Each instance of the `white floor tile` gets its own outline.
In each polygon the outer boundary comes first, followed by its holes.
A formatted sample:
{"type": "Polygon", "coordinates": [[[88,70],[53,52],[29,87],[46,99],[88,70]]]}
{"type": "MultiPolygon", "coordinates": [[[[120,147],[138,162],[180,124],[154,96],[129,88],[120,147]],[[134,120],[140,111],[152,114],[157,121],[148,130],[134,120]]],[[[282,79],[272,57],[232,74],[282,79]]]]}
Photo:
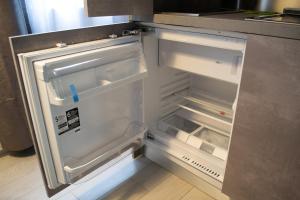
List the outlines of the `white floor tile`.
{"type": "Polygon", "coordinates": [[[78,200],[78,198],[76,198],[73,194],[69,193],[69,194],[64,195],[57,199],[58,200],[78,200]]]}

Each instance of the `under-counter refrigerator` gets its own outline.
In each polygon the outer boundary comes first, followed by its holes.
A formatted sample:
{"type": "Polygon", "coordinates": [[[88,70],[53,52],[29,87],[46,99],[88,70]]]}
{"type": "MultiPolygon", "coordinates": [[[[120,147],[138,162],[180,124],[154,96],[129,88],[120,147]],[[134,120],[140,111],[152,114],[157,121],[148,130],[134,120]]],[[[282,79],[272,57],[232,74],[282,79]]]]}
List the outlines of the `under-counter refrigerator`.
{"type": "MultiPolygon", "coordinates": [[[[110,35],[103,39],[74,44],[59,43],[53,48],[18,54],[22,80],[25,90],[30,114],[33,124],[33,131],[46,181],[46,187],[55,190],[61,186],[75,182],[101,167],[120,160],[125,155],[144,155],[151,160],[163,166],[181,169],[192,178],[194,182],[216,198],[227,199],[221,192],[226,169],[228,153],[230,145],[237,104],[247,39],[243,34],[150,23],[140,23],[134,28],[123,30],[123,34],[115,35],[112,28],[110,35]]],[[[118,8],[113,4],[109,6],[105,4],[110,9],[101,11],[103,15],[108,15],[115,11],[119,16],[118,8]]],[[[99,15],[92,5],[93,1],[85,1],[91,3],[85,6],[92,13],[99,15]]],[[[130,11],[134,15],[143,9],[130,11]]]]}
{"type": "Polygon", "coordinates": [[[98,173],[105,169],[113,170],[131,155],[137,160],[143,155],[202,190],[217,200],[240,199],[295,199],[299,196],[297,179],[299,170],[296,150],[299,142],[299,123],[297,123],[298,87],[299,40],[281,38],[280,34],[275,37],[273,32],[295,30],[292,25],[247,22],[236,18],[225,19],[192,15],[185,16],[179,13],[153,14],[153,2],[149,0],[85,0],[85,6],[89,16],[131,15],[131,21],[127,23],[12,38],[11,42],[16,62],[16,69],[28,119],[42,171],[46,188],[50,196],[62,189],[67,185],[82,182],[96,174],[98,178],[107,178],[106,173],[98,173]],[[273,30],[272,34],[262,31],[263,27],[269,30],[273,30]],[[145,23],[150,17],[154,23],[145,23]],[[221,30],[239,31],[241,32],[227,32],[221,30]]]}
{"type": "Polygon", "coordinates": [[[18,58],[21,66],[22,75],[39,150],[48,188],[54,189],[64,184],[71,184],[98,168],[126,153],[131,154],[143,148],[145,156],[161,165],[166,166],[170,162],[194,175],[202,183],[221,191],[224,176],[238,96],[239,85],[241,79],[246,42],[246,38],[239,34],[144,23],[141,30],[125,30],[122,36],[111,35],[106,39],[70,45],[60,43],[54,48],[19,54],[18,58]]]}

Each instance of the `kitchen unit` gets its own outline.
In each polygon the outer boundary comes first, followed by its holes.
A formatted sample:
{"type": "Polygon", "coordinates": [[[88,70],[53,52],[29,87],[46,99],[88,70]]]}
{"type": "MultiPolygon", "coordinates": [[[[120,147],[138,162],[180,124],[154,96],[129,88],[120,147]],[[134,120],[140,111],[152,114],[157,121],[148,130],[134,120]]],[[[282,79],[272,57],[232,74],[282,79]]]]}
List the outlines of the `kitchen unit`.
{"type": "Polygon", "coordinates": [[[72,45],[67,47],[43,50],[18,55],[21,66],[23,78],[39,145],[49,187],[54,189],[62,184],[69,184],[98,165],[129,148],[137,149],[144,145],[146,146],[146,155],[150,158],[158,155],[156,151],[167,153],[183,165],[188,165],[192,171],[217,188],[221,189],[224,176],[239,85],[241,77],[246,40],[242,35],[225,33],[221,35],[211,31],[200,30],[196,32],[192,31],[155,27],[150,32],[132,31],[132,35],[72,45]]]}
{"type": "MultiPolygon", "coordinates": [[[[26,42],[21,38],[13,38],[12,43],[18,43],[18,39],[25,42],[18,47],[13,46],[20,65],[20,71],[26,94],[34,129],[36,141],[48,188],[55,189],[65,184],[70,184],[97,168],[125,153],[141,152],[141,147],[145,149],[144,154],[150,159],[191,181],[217,199],[228,199],[227,195],[233,199],[259,199],[264,195],[264,199],[298,199],[297,182],[284,187],[272,194],[265,192],[277,187],[272,175],[283,160],[288,162],[283,166],[284,176],[276,176],[280,182],[287,177],[286,184],[298,179],[290,178],[298,174],[297,164],[298,160],[289,156],[288,145],[293,150],[299,138],[294,132],[300,127],[297,121],[298,111],[288,109],[298,107],[299,92],[299,71],[296,66],[299,61],[299,41],[293,40],[202,28],[167,25],[171,23],[157,23],[157,19],[164,20],[163,15],[155,15],[153,23],[124,24],[77,31],[81,34],[99,30],[102,40],[96,40],[99,36],[90,36],[80,43],[69,45],[66,38],[54,48],[40,47],[26,51],[26,42]],[[286,44],[291,53],[287,55],[284,48],[286,44]],[[279,162],[274,166],[275,153],[279,162]],[[277,102],[279,90],[283,94],[277,102]],[[271,47],[277,51],[266,51],[271,47]],[[285,137],[290,129],[288,141],[285,137]],[[273,89],[274,84],[278,85],[277,90],[273,89]],[[281,64],[287,67],[281,70],[281,64]],[[291,91],[285,88],[295,88],[291,91]],[[288,129],[282,130],[282,126],[288,129]]],[[[133,3],[131,9],[120,7],[111,9],[109,14],[135,14],[135,5],[147,10],[148,3],[133,3]]],[[[106,1],[86,1],[95,5],[86,5],[90,15],[100,15],[97,9],[104,5],[106,1]]],[[[54,36],[61,33],[53,33],[46,42],[55,41],[54,36]]],[[[41,36],[31,36],[30,43],[41,36]]],[[[75,41],[77,36],[72,36],[75,41]]]]}

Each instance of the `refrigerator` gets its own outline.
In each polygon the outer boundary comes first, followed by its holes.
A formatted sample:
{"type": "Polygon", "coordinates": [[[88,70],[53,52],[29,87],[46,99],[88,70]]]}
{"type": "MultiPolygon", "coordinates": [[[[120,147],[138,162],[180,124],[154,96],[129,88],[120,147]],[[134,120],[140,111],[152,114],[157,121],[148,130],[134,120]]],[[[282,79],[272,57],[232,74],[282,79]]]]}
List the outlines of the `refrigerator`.
{"type": "Polygon", "coordinates": [[[39,150],[48,188],[55,189],[66,184],[71,184],[100,167],[125,154],[133,154],[140,152],[151,160],[165,167],[171,164],[183,168],[204,183],[221,192],[223,182],[234,122],[247,39],[243,34],[148,23],[140,23],[138,29],[124,30],[122,35],[113,34],[104,39],[74,44],[59,43],[53,48],[18,54],[24,86],[39,150]]]}

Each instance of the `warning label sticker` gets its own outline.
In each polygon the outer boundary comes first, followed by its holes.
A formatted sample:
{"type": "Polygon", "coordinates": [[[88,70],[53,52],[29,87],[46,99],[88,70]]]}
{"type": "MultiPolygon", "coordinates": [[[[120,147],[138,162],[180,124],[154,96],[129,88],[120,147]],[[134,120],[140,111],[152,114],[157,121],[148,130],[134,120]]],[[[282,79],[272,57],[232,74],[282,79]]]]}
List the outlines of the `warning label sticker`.
{"type": "Polygon", "coordinates": [[[60,133],[63,132],[67,131],[68,129],[67,119],[65,115],[58,115],[60,116],[56,116],[55,119],[58,129],[60,133]]]}
{"type": "Polygon", "coordinates": [[[71,130],[80,126],[80,124],[79,113],[78,108],[74,108],[74,109],[67,111],[66,113],[68,124],[69,130],[71,130]]]}
{"type": "MultiPolygon", "coordinates": [[[[58,130],[59,130],[59,135],[61,135],[65,133],[78,127],[80,127],[80,121],[78,108],[73,108],[75,109],[68,110],[65,115],[59,115],[55,117],[56,122],[58,130]]],[[[77,130],[74,132],[78,132],[77,130]]]]}

